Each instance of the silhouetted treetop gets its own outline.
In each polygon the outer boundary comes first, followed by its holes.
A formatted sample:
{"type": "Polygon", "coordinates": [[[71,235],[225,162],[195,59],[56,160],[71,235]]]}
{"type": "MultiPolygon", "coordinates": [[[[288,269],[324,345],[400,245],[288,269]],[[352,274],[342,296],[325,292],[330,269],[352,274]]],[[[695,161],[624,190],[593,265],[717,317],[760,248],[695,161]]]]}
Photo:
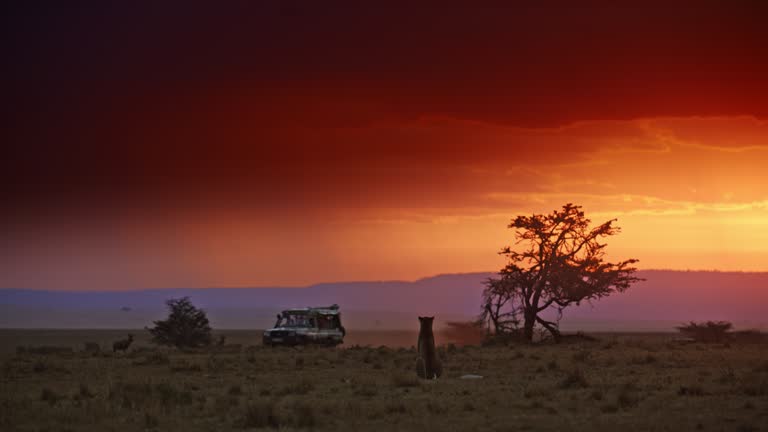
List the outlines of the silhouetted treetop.
{"type": "MultiPolygon", "coordinates": [[[[532,340],[534,326],[538,324],[544,327],[557,339],[559,335],[558,323],[541,318],[540,314],[551,307],[557,309],[559,318],[563,309],[586,300],[598,299],[616,292],[622,292],[641,279],[634,276],[636,259],[630,259],[613,263],[605,261],[605,249],[607,245],[601,240],[621,232],[613,219],[591,228],[591,220],[586,217],[580,206],[569,203],[549,214],[536,214],[529,216],[518,216],[507,226],[515,231],[515,247],[509,246],[503,248],[500,253],[508,258],[508,264],[499,271],[499,278],[490,280],[484,293],[485,307],[485,316],[493,321],[494,307],[503,302],[506,316],[500,316],[497,309],[496,317],[500,322],[513,323],[522,316],[524,337],[532,340]]],[[[496,330],[504,330],[504,326],[498,326],[496,330]]]]}

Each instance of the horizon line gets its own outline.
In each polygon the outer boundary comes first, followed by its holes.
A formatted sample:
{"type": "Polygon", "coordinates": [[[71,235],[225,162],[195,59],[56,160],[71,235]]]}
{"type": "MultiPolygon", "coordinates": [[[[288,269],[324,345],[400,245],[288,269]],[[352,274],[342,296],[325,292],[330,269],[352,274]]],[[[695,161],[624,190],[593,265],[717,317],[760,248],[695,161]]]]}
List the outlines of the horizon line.
{"type": "MultiPolygon", "coordinates": [[[[0,291],[26,291],[72,293],[100,293],[107,292],[118,293],[183,290],[235,289],[233,290],[248,289],[308,289],[322,285],[337,284],[376,283],[415,283],[444,276],[455,276],[489,274],[497,274],[499,271],[471,271],[469,272],[439,273],[410,280],[404,279],[397,279],[341,280],[317,282],[305,285],[273,285],[222,286],[160,287],[128,288],[122,288],[110,290],[68,289],[33,288],[0,287],[0,291]]],[[[677,269],[652,268],[648,269],[638,269],[639,272],[712,273],[757,274],[768,274],[768,270],[730,270],[708,269],[677,269]]]]}

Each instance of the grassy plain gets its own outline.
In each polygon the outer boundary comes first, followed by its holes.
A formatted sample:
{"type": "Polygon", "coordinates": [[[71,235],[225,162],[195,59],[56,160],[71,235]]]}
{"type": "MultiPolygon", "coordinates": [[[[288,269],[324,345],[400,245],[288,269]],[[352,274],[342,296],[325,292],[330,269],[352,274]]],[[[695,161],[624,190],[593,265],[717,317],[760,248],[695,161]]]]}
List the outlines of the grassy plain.
{"type": "Polygon", "coordinates": [[[4,431],[148,431],[159,430],[212,431],[261,429],[341,431],[364,430],[470,431],[566,430],[611,431],[751,431],[768,430],[768,345],[761,343],[703,344],[677,342],[672,334],[639,335],[601,334],[593,341],[577,340],[557,345],[548,344],[483,347],[440,347],[446,375],[437,381],[419,381],[414,374],[415,353],[408,343],[416,334],[376,332],[348,338],[371,346],[344,346],[337,348],[267,348],[259,345],[259,332],[222,332],[228,337],[226,346],[204,351],[186,352],[148,347],[144,331],[134,331],[138,342],[125,354],[111,352],[111,342],[125,335],[126,331],[0,330],[0,429],[4,431]],[[84,352],[84,342],[98,342],[106,352],[84,352]],[[483,379],[460,379],[465,374],[482,375],[483,379]]]}

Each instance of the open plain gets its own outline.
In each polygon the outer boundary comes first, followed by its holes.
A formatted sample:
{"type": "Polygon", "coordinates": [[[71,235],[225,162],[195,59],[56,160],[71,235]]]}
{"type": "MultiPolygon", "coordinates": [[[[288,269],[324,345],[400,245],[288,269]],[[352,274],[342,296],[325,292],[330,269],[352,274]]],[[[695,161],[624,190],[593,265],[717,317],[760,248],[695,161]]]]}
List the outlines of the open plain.
{"type": "Polygon", "coordinates": [[[415,350],[407,345],[408,333],[371,332],[355,336],[368,345],[346,345],[336,348],[270,348],[259,345],[258,332],[226,331],[227,344],[205,350],[184,352],[148,346],[145,332],[136,330],[137,342],[125,353],[113,353],[109,342],[126,334],[122,331],[2,330],[2,364],[0,383],[0,429],[7,431],[56,431],[237,430],[260,429],[301,430],[383,430],[453,431],[474,430],[508,431],[517,430],[768,431],[768,345],[761,343],[704,344],[680,342],[673,334],[601,334],[594,338],[576,338],[557,345],[465,346],[443,345],[438,349],[445,364],[445,377],[434,381],[417,380],[414,368],[415,350]],[[100,352],[85,350],[85,342],[98,342],[100,352]],[[391,346],[375,344],[375,340],[389,340],[391,346]],[[482,378],[462,379],[468,373],[482,378]]]}

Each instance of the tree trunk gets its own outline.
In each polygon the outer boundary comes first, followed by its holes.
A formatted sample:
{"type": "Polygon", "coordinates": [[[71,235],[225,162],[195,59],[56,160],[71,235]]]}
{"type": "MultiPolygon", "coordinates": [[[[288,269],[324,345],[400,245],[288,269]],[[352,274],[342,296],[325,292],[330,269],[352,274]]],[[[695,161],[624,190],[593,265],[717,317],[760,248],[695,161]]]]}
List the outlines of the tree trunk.
{"type": "Polygon", "coordinates": [[[527,342],[532,342],[533,338],[533,333],[534,327],[536,320],[536,313],[532,311],[525,310],[524,315],[524,337],[527,342]]]}

